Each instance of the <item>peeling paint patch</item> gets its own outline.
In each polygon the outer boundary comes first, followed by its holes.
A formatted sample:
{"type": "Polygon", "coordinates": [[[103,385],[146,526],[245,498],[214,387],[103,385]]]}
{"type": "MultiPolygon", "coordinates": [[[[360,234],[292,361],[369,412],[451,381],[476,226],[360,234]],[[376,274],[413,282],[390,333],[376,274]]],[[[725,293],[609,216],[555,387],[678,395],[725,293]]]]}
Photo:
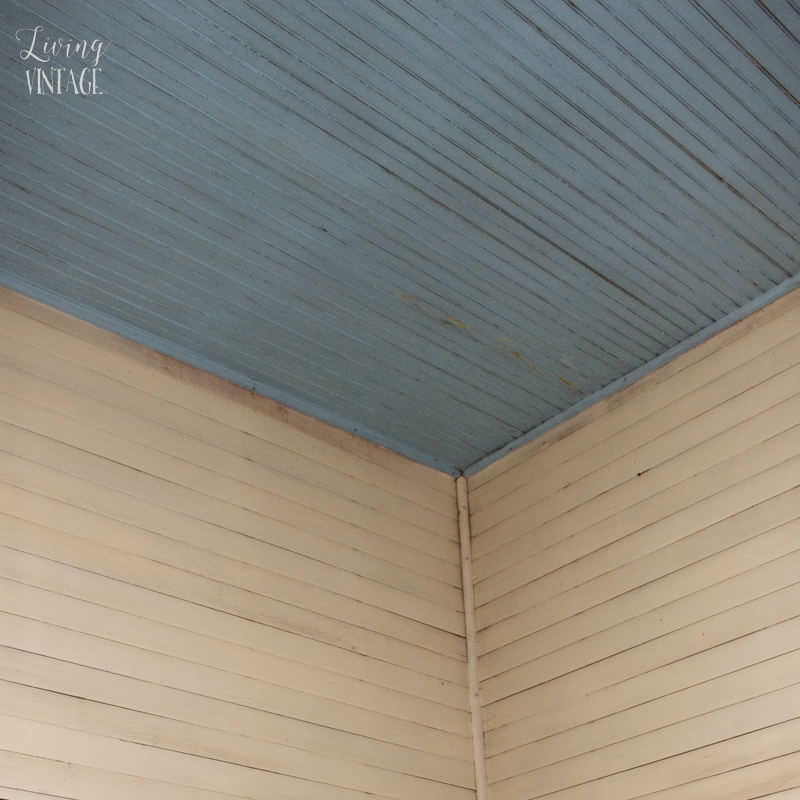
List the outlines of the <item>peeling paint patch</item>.
{"type": "Polygon", "coordinates": [[[562,376],[558,375],[558,379],[574,391],[582,395],[583,393],[573,382],[562,376]]]}
{"type": "Polygon", "coordinates": [[[412,295],[400,293],[395,293],[395,296],[413,306],[419,310],[445,324],[464,330],[468,330],[471,327],[466,323],[451,315],[444,314],[423,300],[412,295]]]}
{"type": "MultiPolygon", "coordinates": [[[[530,369],[540,374],[542,371],[536,366],[530,362],[520,353],[516,350],[505,344],[502,344],[495,347],[495,351],[510,355],[516,360],[520,362],[530,369]]],[[[508,342],[508,339],[502,338],[501,342],[508,342]]]]}

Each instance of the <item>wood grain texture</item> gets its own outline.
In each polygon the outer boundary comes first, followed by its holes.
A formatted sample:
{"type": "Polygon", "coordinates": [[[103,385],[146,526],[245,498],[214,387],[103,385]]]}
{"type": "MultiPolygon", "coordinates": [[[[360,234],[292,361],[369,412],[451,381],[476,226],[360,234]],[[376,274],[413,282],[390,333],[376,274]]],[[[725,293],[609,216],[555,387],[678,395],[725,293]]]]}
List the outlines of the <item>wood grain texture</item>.
{"type": "Polygon", "coordinates": [[[800,535],[800,319],[795,292],[754,321],[705,344],[582,419],[511,456],[469,481],[474,502],[476,601],[488,775],[492,800],[675,799],[791,797],[797,791],[797,756],[800,740],[798,693],[800,535]]]}

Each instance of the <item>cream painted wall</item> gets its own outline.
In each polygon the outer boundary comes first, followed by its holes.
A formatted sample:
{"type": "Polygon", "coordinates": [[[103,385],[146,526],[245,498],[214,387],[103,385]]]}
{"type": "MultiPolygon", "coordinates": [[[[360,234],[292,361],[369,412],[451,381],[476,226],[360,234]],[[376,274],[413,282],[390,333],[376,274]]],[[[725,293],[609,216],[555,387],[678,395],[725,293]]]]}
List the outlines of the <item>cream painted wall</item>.
{"type": "Polygon", "coordinates": [[[469,481],[481,684],[490,800],[627,800],[745,800],[752,797],[800,797],[800,468],[800,293],[795,292],[482,472],[469,481]]]}
{"type": "Polygon", "coordinates": [[[356,800],[368,798],[463,800],[475,797],[455,493],[452,479],[8,292],[1,292],[0,305],[0,798],[56,797],[92,800],[219,800],[244,797],[356,800]]]}
{"type": "MultiPolygon", "coordinates": [[[[455,489],[452,479],[8,292],[0,296],[0,798],[227,800],[236,797],[466,800],[475,796],[455,489]]],[[[800,293],[790,295],[469,479],[481,683],[490,800],[627,800],[789,799],[800,775],[800,293]]]]}

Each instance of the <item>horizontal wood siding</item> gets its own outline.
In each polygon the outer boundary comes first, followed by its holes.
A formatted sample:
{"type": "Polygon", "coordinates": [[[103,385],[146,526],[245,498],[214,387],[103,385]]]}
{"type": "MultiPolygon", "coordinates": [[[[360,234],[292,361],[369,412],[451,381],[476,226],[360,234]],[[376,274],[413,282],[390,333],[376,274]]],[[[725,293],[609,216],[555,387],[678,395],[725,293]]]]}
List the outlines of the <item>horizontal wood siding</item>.
{"type": "Polygon", "coordinates": [[[794,293],[470,479],[475,587],[487,767],[491,800],[622,800],[646,797],[652,800],[794,798],[800,794],[800,356],[800,293],[794,293]]]}
{"type": "Polygon", "coordinates": [[[244,797],[350,800],[370,798],[467,800],[475,797],[455,490],[453,479],[5,291],[0,298],[0,796],[10,798],[159,798],[203,800],[244,797]]]}

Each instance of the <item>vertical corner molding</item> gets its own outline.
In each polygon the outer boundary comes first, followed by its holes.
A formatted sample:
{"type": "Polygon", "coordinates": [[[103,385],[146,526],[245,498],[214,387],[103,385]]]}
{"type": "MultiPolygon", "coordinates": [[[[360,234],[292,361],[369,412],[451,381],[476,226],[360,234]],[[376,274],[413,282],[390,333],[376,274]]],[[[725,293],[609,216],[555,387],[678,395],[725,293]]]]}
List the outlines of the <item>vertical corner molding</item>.
{"type": "Polygon", "coordinates": [[[472,731],[477,800],[487,800],[488,793],[484,741],[484,732],[476,640],[476,623],[471,545],[470,516],[466,477],[460,476],[456,479],[459,526],[463,593],[465,617],[467,658],[468,669],[472,731]]]}

